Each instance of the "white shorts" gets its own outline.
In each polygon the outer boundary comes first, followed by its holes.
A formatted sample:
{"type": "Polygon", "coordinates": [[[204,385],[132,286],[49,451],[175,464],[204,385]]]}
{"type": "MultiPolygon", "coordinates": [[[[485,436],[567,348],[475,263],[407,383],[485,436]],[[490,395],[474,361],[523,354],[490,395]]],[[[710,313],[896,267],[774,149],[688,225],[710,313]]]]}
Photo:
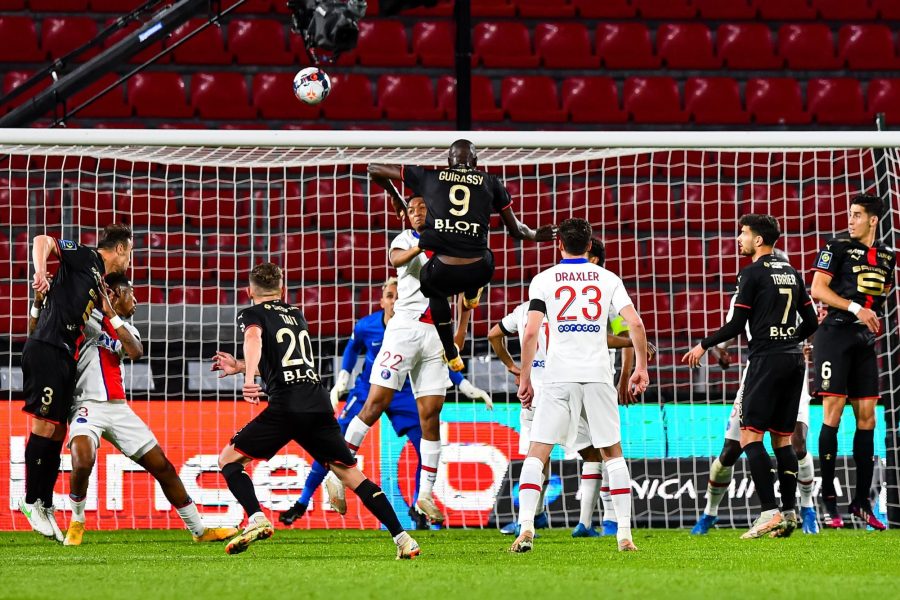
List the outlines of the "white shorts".
{"type": "Polygon", "coordinates": [[[535,410],[539,397],[540,391],[540,384],[533,381],[534,396],[532,400],[531,408],[521,408],[520,413],[519,454],[527,455],[531,439],[531,431],[534,418],[535,410]]]}
{"type": "Polygon", "coordinates": [[[610,383],[546,383],[542,384],[540,402],[535,409],[534,420],[531,431],[531,441],[548,444],[560,444],[577,451],[589,446],[605,448],[621,441],[621,435],[617,393],[615,387],[610,383]],[[580,440],[578,432],[580,425],[585,428],[580,440]]]}
{"type": "Polygon", "coordinates": [[[409,376],[414,397],[438,395],[443,397],[450,382],[447,365],[443,362],[443,348],[434,325],[400,318],[395,316],[388,322],[381,347],[373,365],[369,383],[399,391],[409,376]]]}
{"type": "MultiPolygon", "coordinates": [[[[749,361],[745,366],[741,379],[741,384],[736,396],[735,401],[726,426],[725,439],[740,442],[740,414],[738,405],[738,401],[742,396],[744,381],[749,363],[749,361]]],[[[798,423],[802,423],[809,427],[809,410],[811,398],[809,391],[808,370],[804,377],[797,419],[798,423]]]]}
{"type": "Polygon", "coordinates": [[[99,447],[101,438],[106,439],[124,455],[136,461],[142,457],[158,443],[154,435],[149,428],[131,408],[126,402],[88,401],[78,401],[73,406],[69,422],[69,448],[75,437],[82,435],[88,436],[93,440],[95,447],[99,447]]]}

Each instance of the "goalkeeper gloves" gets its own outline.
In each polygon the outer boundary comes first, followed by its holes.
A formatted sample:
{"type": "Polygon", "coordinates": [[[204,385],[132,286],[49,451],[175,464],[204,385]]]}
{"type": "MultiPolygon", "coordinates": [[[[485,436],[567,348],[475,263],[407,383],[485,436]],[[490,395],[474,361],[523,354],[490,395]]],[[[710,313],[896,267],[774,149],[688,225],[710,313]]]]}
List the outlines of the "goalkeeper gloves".
{"type": "Polygon", "coordinates": [[[474,386],[471,382],[464,378],[459,384],[458,388],[461,393],[473,400],[482,400],[485,404],[488,410],[493,410],[493,403],[490,394],[483,390],[474,386]]]}
{"type": "Polygon", "coordinates": [[[341,395],[347,392],[351,373],[342,369],[337,376],[335,384],[330,393],[330,398],[333,410],[336,410],[341,395]]]}

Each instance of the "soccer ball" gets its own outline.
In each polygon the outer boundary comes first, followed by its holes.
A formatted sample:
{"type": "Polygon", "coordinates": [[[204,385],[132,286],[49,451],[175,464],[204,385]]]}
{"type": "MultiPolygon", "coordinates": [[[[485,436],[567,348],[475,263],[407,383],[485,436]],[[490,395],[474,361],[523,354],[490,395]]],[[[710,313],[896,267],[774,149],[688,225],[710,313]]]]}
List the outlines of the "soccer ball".
{"type": "Polygon", "coordinates": [[[315,67],[307,67],[298,72],[295,76],[293,82],[293,87],[295,96],[304,103],[312,105],[318,104],[326,98],[331,90],[331,84],[328,75],[323,71],[315,67]]]}

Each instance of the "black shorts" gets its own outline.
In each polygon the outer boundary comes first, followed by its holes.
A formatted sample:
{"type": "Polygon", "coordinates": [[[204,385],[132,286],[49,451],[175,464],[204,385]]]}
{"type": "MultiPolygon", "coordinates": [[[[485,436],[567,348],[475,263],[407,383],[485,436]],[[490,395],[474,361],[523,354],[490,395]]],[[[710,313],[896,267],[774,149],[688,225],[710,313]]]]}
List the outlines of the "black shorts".
{"type": "Polygon", "coordinates": [[[356,460],[348,448],[336,419],[332,413],[308,413],[294,412],[277,405],[270,405],[232,437],[231,442],[237,451],[250,458],[269,460],[290,441],[294,440],[319,463],[326,466],[333,463],[349,467],[356,465],[356,460]]]}
{"type": "Polygon", "coordinates": [[[490,250],[486,250],[483,259],[469,264],[457,265],[452,265],[439,261],[436,254],[422,267],[420,278],[420,287],[423,294],[429,298],[435,297],[446,298],[462,292],[468,298],[474,298],[481,288],[485,287],[492,279],[495,267],[493,255],[490,250]]]}
{"type": "Polygon", "coordinates": [[[58,425],[67,423],[70,409],[72,405],[76,378],[76,362],[65,349],[30,338],[25,344],[22,357],[22,367],[26,400],[23,410],[36,417],[58,425]]]}
{"type": "Polygon", "coordinates": [[[792,434],[795,428],[806,369],[802,354],[785,354],[767,355],[763,354],[750,359],[747,364],[742,393],[737,402],[740,418],[741,428],[761,433],[768,431],[775,434],[786,436],[792,434]]]}
{"type": "Polygon", "coordinates": [[[835,396],[859,399],[879,399],[879,377],[875,337],[866,327],[857,325],[844,325],[822,324],[815,334],[813,355],[815,383],[815,394],[821,397],[835,396]]]}

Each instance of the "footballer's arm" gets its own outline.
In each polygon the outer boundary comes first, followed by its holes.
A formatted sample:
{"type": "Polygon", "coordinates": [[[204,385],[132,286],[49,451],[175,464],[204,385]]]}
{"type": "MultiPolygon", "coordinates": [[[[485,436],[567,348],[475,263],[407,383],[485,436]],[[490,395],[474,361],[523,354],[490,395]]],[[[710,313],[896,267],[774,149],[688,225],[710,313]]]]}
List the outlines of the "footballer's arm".
{"type": "Polygon", "coordinates": [[[514,239],[540,242],[554,240],[556,233],[556,225],[551,225],[541,226],[535,231],[517,219],[509,205],[500,212],[501,217],[509,235],[514,239]]]}
{"type": "Polygon", "coordinates": [[[499,324],[495,324],[490,330],[488,334],[488,340],[492,348],[499,359],[511,374],[518,377],[521,371],[509,352],[506,341],[506,335],[499,324]]]}
{"type": "Polygon", "coordinates": [[[262,347],[262,329],[258,326],[248,326],[244,333],[244,342],[243,347],[245,359],[245,379],[243,387],[243,394],[244,400],[254,404],[259,402],[259,398],[261,394],[261,386],[255,382],[256,377],[258,373],[258,366],[261,359],[262,347]]]}
{"type": "MultiPolygon", "coordinates": [[[[530,408],[534,393],[531,381],[531,374],[534,358],[537,352],[538,336],[545,314],[540,310],[529,310],[525,331],[521,344],[521,368],[520,383],[518,395],[525,408],[530,408]]],[[[536,302],[544,303],[537,300],[532,300],[532,307],[536,302]]]]}
{"type": "Polygon", "coordinates": [[[47,270],[47,260],[51,254],[59,255],[59,250],[56,241],[52,237],[45,235],[38,235],[33,238],[32,258],[35,271],[32,287],[37,291],[46,293],[49,289],[50,283],[49,274],[47,270]]]}
{"type": "Polygon", "coordinates": [[[389,260],[393,267],[398,268],[410,262],[415,257],[424,251],[420,247],[416,246],[412,248],[404,250],[399,248],[390,249],[389,260]]]}
{"type": "Polygon", "coordinates": [[[633,305],[629,304],[622,309],[619,313],[628,325],[629,334],[635,353],[635,370],[629,379],[632,395],[640,395],[646,390],[649,384],[649,378],[647,366],[648,358],[648,346],[645,327],[642,320],[636,311],[633,305]]]}
{"type": "Polygon", "coordinates": [[[830,286],[832,276],[817,270],[814,274],[811,289],[812,298],[831,307],[850,312],[856,315],[860,322],[866,325],[871,332],[878,333],[882,325],[875,312],[870,309],[862,307],[850,300],[844,298],[837,294],[830,286]]]}

